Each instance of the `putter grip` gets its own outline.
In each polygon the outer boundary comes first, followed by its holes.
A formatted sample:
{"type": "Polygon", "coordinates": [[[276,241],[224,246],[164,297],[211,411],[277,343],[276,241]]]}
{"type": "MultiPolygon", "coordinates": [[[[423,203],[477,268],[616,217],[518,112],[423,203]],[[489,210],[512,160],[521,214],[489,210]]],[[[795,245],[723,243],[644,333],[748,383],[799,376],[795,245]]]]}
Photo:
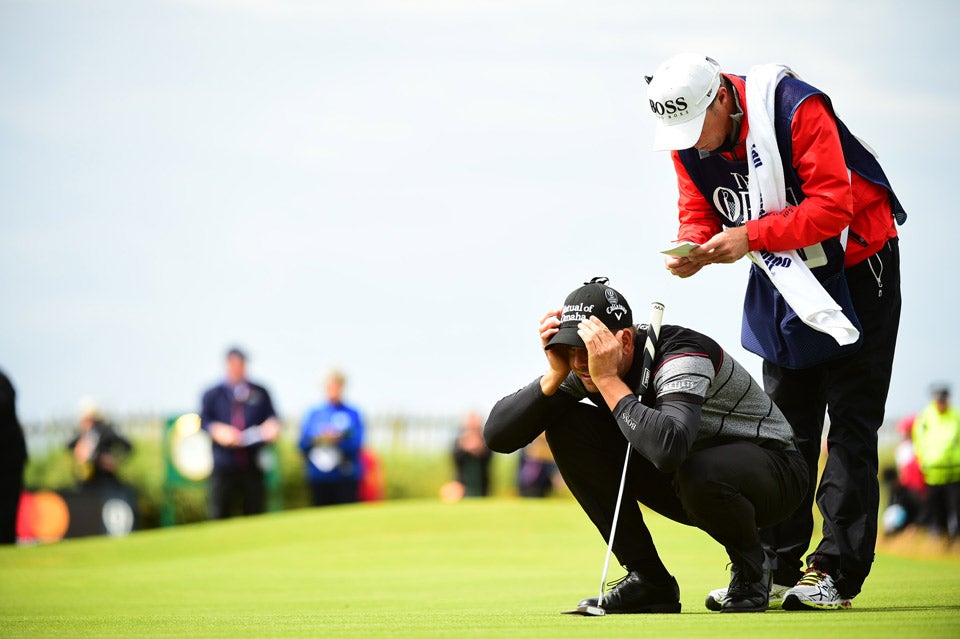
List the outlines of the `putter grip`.
{"type": "Polygon", "coordinates": [[[664,305],[659,302],[652,302],[650,310],[650,315],[647,327],[644,345],[644,351],[642,361],[642,372],[637,394],[638,396],[642,396],[648,388],[651,380],[653,360],[658,347],[664,309],[664,305]]]}

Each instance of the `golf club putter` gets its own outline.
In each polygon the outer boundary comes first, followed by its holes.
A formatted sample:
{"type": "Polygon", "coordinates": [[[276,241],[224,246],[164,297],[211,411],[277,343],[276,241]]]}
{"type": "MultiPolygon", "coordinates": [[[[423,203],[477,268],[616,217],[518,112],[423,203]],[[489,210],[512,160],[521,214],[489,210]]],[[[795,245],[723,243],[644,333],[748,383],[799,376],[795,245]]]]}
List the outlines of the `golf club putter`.
{"type": "MultiPolygon", "coordinates": [[[[606,612],[602,606],[609,565],[627,473],[628,465],[632,447],[628,441],[610,534],[601,578],[599,595],[596,606],[582,605],[572,610],[564,611],[564,614],[576,614],[586,616],[604,616],[606,612]]],[[[650,317],[647,327],[642,364],[641,378],[637,392],[638,399],[645,393],[650,382],[653,361],[658,344],[662,321],[664,305],[654,301],[651,305],[650,317]]]]}

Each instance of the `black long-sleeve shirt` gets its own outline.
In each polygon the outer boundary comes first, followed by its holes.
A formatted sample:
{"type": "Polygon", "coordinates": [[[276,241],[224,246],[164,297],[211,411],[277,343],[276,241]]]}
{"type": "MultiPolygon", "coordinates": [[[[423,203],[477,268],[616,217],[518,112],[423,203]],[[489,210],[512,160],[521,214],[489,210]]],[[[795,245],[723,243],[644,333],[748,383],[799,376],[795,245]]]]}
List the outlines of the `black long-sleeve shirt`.
{"type": "MultiPolygon", "coordinates": [[[[748,440],[762,445],[785,449],[793,447],[793,431],[784,416],[746,370],[708,337],[690,329],[670,325],[662,327],[660,344],[654,362],[652,383],[642,398],[632,395],[624,396],[611,412],[600,394],[588,392],[579,378],[572,372],[551,397],[541,391],[538,378],[517,392],[502,399],[494,406],[484,428],[484,436],[491,450],[506,453],[522,448],[550,426],[553,416],[586,398],[611,417],[634,448],[662,471],[673,472],[691,451],[731,440],[748,440]]],[[[627,386],[636,390],[641,372],[642,349],[636,348],[632,365],[624,377],[627,386]]]]}

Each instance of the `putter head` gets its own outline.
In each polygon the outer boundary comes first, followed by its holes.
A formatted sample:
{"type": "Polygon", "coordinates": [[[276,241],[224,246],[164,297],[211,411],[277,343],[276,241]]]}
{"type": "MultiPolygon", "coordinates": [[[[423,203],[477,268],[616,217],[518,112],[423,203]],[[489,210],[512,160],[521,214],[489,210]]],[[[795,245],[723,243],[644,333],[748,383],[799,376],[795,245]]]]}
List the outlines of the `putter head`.
{"type": "Polygon", "coordinates": [[[582,605],[572,610],[562,611],[563,614],[575,614],[583,616],[605,616],[606,612],[603,608],[596,606],[582,605]]]}

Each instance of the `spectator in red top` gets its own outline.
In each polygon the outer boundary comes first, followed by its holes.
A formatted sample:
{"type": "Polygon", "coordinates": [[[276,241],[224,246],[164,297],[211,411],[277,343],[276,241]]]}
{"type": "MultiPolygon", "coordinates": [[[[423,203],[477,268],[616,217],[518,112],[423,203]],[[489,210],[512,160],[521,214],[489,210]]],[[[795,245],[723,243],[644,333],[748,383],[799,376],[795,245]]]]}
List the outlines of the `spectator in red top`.
{"type": "MultiPolygon", "coordinates": [[[[792,517],[761,532],[766,545],[777,557],[772,584],[797,585],[784,591],[784,609],[835,609],[848,607],[870,571],[876,541],[879,500],[877,431],[882,424],[898,329],[901,303],[898,242],[895,220],[901,223],[907,218],[877,160],[838,119],[826,94],[794,77],[780,79],[771,111],[789,204],[781,210],[750,211],[747,137],[750,127],[746,96],[748,78],[722,73],[718,63],[704,56],[681,54],[663,63],[648,81],[649,104],[657,120],[655,150],[671,150],[679,185],[679,239],[699,244],[686,257],[668,256],[665,266],[680,278],[690,277],[711,263],[734,263],[749,252],[805,250],[839,247],[832,258],[837,273],[845,276],[851,306],[860,322],[860,340],[854,351],[804,368],[790,368],[764,355],[764,387],[793,426],[808,466],[811,489],[792,517]],[[824,520],[822,543],[802,562],[813,532],[812,507],[824,417],[829,412],[828,459],[815,497],[824,520]]],[[[772,314],[772,309],[745,307],[745,313],[772,314]]],[[[807,264],[821,282],[820,265],[807,264]]],[[[723,598],[722,588],[709,596],[723,598]]]]}
{"type": "Polygon", "coordinates": [[[915,524],[920,523],[925,507],[927,488],[912,442],[912,432],[916,415],[908,415],[897,422],[896,429],[901,439],[894,452],[895,467],[884,469],[882,478],[888,489],[889,502],[882,515],[883,531],[886,535],[894,535],[915,524]]]}
{"type": "Polygon", "coordinates": [[[916,416],[911,415],[901,419],[897,424],[897,430],[903,439],[897,447],[895,453],[899,483],[903,487],[916,493],[921,496],[925,495],[927,487],[913,447],[912,432],[916,416]]]}

